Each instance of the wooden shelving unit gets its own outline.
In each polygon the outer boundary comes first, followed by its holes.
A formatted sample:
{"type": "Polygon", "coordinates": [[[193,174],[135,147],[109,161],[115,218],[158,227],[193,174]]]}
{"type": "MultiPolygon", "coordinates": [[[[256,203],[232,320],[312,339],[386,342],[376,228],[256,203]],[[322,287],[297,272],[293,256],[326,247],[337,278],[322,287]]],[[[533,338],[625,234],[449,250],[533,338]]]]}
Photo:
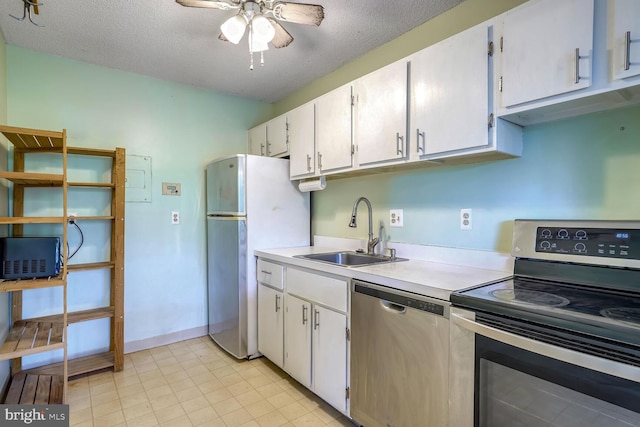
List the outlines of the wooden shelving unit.
{"type": "MultiPolygon", "coordinates": [[[[68,371],[67,350],[67,310],[66,251],[62,250],[62,270],[58,277],[23,280],[7,280],[0,282],[0,292],[12,292],[12,325],[8,337],[0,349],[0,360],[12,360],[12,381],[4,403],[62,403],[66,401],[68,371]],[[63,293],[63,301],[62,312],[56,319],[37,321],[22,318],[22,290],[61,286],[63,293]],[[21,372],[21,357],[63,349],[63,358],[54,371],[47,375],[26,375],[21,372]]],[[[13,187],[13,211],[10,217],[0,217],[0,224],[11,224],[11,236],[22,236],[24,224],[62,224],[61,248],[66,248],[67,238],[67,159],[66,130],[59,132],[4,126],[0,126],[0,131],[13,145],[13,171],[0,171],[0,177],[11,182],[13,187]],[[24,216],[25,187],[58,187],[62,189],[62,206],[55,206],[62,209],[62,216],[40,217],[24,216]],[[25,171],[25,154],[35,152],[55,152],[61,154],[62,174],[36,173],[25,171]]]]}
{"type": "Polygon", "coordinates": [[[46,279],[0,281],[0,292],[12,292],[12,315],[13,327],[8,338],[0,349],[0,360],[11,359],[13,380],[4,403],[36,403],[45,401],[45,389],[50,394],[47,403],[63,403],[66,398],[67,381],[70,377],[110,369],[118,372],[124,368],[124,269],[125,151],[122,147],[110,150],[66,147],[66,131],[56,132],[0,126],[0,130],[14,146],[13,171],[0,171],[0,177],[13,183],[13,216],[0,218],[0,224],[12,224],[12,236],[23,236],[23,224],[62,224],[63,269],[59,277],[46,279]],[[110,260],[67,265],[67,231],[70,218],[76,221],[106,221],[111,223],[111,243],[110,260]],[[110,301],[108,306],[73,312],[67,312],[67,274],[79,274],[90,270],[110,270],[110,301]],[[105,352],[71,360],[67,356],[67,326],[71,324],[106,318],[110,319],[109,349],[105,352]],[[22,290],[62,286],[64,295],[63,311],[58,314],[30,319],[22,319],[22,290]],[[67,196],[70,188],[92,188],[98,191],[111,191],[111,215],[67,217],[67,196]],[[24,217],[24,189],[28,187],[61,187],[63,195],[63,215],[59,217],[24,217]],[[67,182],[67,159],[68,155],[95,156],[111,158],[111,182],[67,182]],[[24,171],[25,154],[41,152],[59,153],[62,157],[62,174],[43,174],[24,171]],[[22,371],[21,357],[62,348],[64,356],[61,362],[22,371]]]}
{"type": "MultiPolygon", "coordinates": [[[[79,222],[90,221],[111,221],[111,246],[110,261],[105,261],[67,265],[67,274],[79,274],[83,271],[111,269],[111,290],[109,306],[86,310],[71,312],[67,313],[67,324],[71,324],[107,318],[111,319],[110,324],[110,343],[109,350],[105,352],[68,360],[68,378],[100,371],[112,368],[115,372],[123,370],[124,360],[124,246],[125,182],[125,162],[126,158],[125,149],[105,150],[68,147],[68,155],[74,155],[108,157],[112,159],[111,174],[111,182],[67,182],[68,188],[93,188],[97,191],[111,191],[111,215],[87,216],[75,216],[74,220],[79,222]]],[[[29,370],[26,372],[43,375],[50,374],[60,368],[60,363],[49,365],[29,370]]],[[[30,320],[37,321],[58,321],[61,315],[52,315],[30,320]]]]}

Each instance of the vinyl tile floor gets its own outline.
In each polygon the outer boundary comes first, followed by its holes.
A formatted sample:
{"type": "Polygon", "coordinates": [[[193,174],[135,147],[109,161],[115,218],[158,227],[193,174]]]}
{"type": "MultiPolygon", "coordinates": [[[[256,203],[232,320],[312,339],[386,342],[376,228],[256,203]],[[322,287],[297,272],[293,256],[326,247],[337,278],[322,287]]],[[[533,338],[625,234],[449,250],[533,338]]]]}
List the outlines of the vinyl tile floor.
{"type": "Polygon", "coordinates": [[[240,361],[225,353],[208,337],[202,337],[125,355],[124,371],[102,373],[70,381],[68,389],[68,401],[70,408],[70,425],[76,427],[127,426],[131,427],[164,426],[186,427],[195,426],[236,427],[307,426],[354,427],[352,422],[298,383],[265,358],[240,361]]]}

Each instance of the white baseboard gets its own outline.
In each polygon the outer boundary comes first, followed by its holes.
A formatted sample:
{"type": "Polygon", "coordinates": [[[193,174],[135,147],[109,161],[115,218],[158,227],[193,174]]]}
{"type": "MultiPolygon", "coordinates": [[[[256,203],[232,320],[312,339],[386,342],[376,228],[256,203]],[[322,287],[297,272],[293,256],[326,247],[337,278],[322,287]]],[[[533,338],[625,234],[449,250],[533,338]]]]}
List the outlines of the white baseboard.
{"type": "Polygon", "coordinates": [[[194,338],[205,336],[208,334],[208,329],[206,325],[199,327],[190,329],[144,339],[125,343],[124,346],[124,353],[127,354],[139,351],[174,343],[194,338]]]}

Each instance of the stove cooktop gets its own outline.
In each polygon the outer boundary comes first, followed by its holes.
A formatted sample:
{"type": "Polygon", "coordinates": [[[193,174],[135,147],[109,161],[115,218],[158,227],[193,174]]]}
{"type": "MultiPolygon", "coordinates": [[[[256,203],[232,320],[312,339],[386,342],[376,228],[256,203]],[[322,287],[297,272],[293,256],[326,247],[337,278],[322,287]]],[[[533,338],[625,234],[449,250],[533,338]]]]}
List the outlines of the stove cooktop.
{"type": "Polygon", "coordinates": [[[506,280],[462,291],[452,295],[452,301],[455,305],[532,322],[609,338],[618,341],[640,346],[640,295],[564,283],[515,276],[506,280]]]}

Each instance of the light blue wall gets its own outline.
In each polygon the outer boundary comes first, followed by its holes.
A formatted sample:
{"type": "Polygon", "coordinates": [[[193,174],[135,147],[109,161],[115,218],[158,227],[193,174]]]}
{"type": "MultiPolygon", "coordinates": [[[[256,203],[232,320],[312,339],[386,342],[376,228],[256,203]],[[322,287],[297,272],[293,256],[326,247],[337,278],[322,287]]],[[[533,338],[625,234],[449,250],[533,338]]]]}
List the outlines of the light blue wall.
{"type": "MultiPolygon", "coordinates": [[[[152,160],[152,203],[126,203],[125,248],[125,343],[132,342],[206,326],[206,286],[204,196],[204,165],[215,157],[247,151],[247,128],[272,113],[270,105],[83,63],[8,46],[8,123],[14,126],[59,130],[66,127],[68,134],[68,145],[73,146],[111,149],[117,146],[126,148],[128,155],[150,156],[152,160]],[[182,196],[161,196],[161,182],[176,182],[182,184],[182,196]],[[181,225],[170,225],[171,211],[180,211],[181,225]]],[[[86,280],[74,279],[74,273],[69,276],[69,310],[88,308],[107,298],[97,273],[89,274],[86,280]]],[[[70,333],[70,353],[86,351],[87,347],[105,345],[91,341],[106,328],[106,322],[76,325],[70,333]],[[79,334],[81,345],[75,348],[73,334],[79,334]]],[[[105,232],[95,223],[81,225],[89,243],[77,254],[81,258],[108,253],[108,242],[104,240],[105,232]]],[[[47,311],[60,297],[53,292],[43,291],[29,296],[30,314],[47,311]]],[[[98,210],[105,204],[88,196],[74,196],[70,189],[69,210],[87,209],[87,204],[98,210]]],[[[76,162],[69,174],[91,174],[95,164],[76,162]]],[[[71,247],[78,240],[76,230],[69,228],[71,247]]]]}
{"type": "Polygon", "coordinates": [[[380,221],[384,221],[387,236],[391,241],[420,244],[492,250],[511,252],[512,222],[514,218],[539,218],[640,219],[640,201],[637,190],[640,186],[640,106],[527,127],[524,132],[524,152],[522,158],[454,167],[443,167],[328,181],[326,190],[313,193],[313,224],[314,234],[342,237],[367,238],[366,211],[359,212],[359,227],[353,230],[347,226],[354,201],[360,196],[367,196],[373,204],[376,231],[380,221]],[[473,230],[460,230],[459,213],[460,208],[472,208],[473,230]],[[404,228],[389,228],[389,209],[404,209],[404,228]]]}

